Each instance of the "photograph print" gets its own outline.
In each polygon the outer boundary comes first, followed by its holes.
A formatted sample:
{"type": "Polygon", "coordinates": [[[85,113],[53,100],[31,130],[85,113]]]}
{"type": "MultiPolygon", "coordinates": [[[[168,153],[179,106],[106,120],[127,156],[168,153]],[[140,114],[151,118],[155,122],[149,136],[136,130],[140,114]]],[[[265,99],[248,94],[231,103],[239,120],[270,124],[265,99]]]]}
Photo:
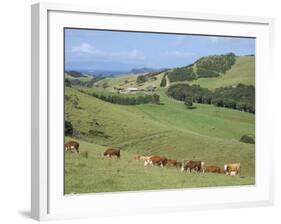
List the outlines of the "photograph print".
{"type": "Polygon", "coordinates": [[[255,37],[218,36],[208,35],[140,32],[109,30],[64,28],[64,194],[75,194],[157,190],[255,185],[255,37]]]}

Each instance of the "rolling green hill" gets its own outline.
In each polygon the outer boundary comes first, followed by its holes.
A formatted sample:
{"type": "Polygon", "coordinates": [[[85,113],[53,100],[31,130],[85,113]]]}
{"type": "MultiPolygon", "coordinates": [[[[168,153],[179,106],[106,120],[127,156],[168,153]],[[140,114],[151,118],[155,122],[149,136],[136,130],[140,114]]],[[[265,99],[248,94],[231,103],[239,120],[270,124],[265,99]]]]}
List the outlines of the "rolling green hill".
{"type": "MultiPolygon", "coordinates": [[[[222,167],[224,163],[235,162],[240,162],[243,169],[242,176],[247,177],[244,181],[238,178],[236,184],[241,184],[241,180],[244,184],[253,184],[255,171],[255,152],[254,145],[242,143],[239,140],[243,134],[254,135],[254,116],[247,113],[224,108],[218,108],[211,105],[206,105],[196,104],[197,110],[187,110],[183,103],[172,99],[166,96],[164,87],[157,92],[161,97],[161,101],[162,105],[148,104],[133,106],[118,105],[105,102],[96,98],[80,92],[74,88],[66,88],[66,95],[71,98],[75,94],[78,98],[78,105],[75,107],[70,101],[66,101],[67,119],[71,121],[75,130],[76,138],[83,139],[93,144],[88,144],[88,148],[81,147],[81,151],[85,150],[91,152],[96,150],[100,153],[107,147],[120,147],[122,150],[122,154],[127,155],[126,163],[133,163],[132,158],[133,154],[152,155],[162,155],[169,158],[181,160],[198,159],[205,161],[208,164],[214,164],[222,167]]],[[[219,175],[218,180],[205,178],[206,182],[199,181],[186,186],[216,186],[220,184],[223,179],[219,175]]],[[[82,168],[75,168],[75,173],[72,173],[70,178],[75,179],[80,179],[84,172],[82,168]]],[[[104,186],[98,186],[85,190],[83,183],[80,182],[81,192],[86,192],[90,191],[95,192],[99,191],[104,186]]],[[[74,154],[66,158],[66,163],[75,162],[74,154]]],[[[104,162],[113,165],[112,169],[118,168],[113,166],[116,160],[110,161],[103,159],[104,162]]],[[[163,188],[174,188],[178,186],[170,183],[163,188]]],[[[125,171],[120,168],[127,175],[138,175],[130,171],[125,171]]],[[[121,189],[133,190],[139,188],[128,186],[121,189]]],[[[172,170],[171,174],[179,175],[179,171],[172,170]]],[[[85,168],[90,169],[87,160],[81,160],[86,162],[85,168]]],[[[148,184],[144,189],[152,189],[152,185],[148,184]]],[[[165,171],[159,171],[156,167],[155,175],[165,171]]],[[[72,189],[72,181],[67,188],[72,189]]],[[[122,184],[114,186],[118,188],[124,186],[122,184]]],[[[85,181],[86,186],[89,180],[85,181]]],[[[75,192],[80,192],[76,188],[75,192]]],[[[74,190],[68,190],[69,193],[74,190]]],[[[110,189],[114,191],[114,187],[110,189]]]]}
{"type": "MultiPolygon", "coordinates": [[[[97,81],[93,87],[89,88],[82,86],[65,87],[65,114],[66,120],[71,122],[73,129],[73,138],[78,140],[81,146],[79,154],[66,153],[65,162],[65,193],[78,193],[164,189],[177,188],[255,184],[255,145],[243,143],[239,141],[242,135],[255,136],[255,115],[249,113],[208,104],[194,104],[195,109],[186,109],[184,102],[178,101],[166,95],[167,88],[158,87],[166,72],[162,72],[142,83],[137,83],[137,76],[146,74],[137,74],[107,78],[97,81]],[[160,155],[181,161],[194,159],[202,160],[206,163],[222,167],[226,163],[241,162],[241,175],[237,177],[231,177],[220,174],[184,173],[172,168],[144,167],[142,162],[133,160],[134,154],[149,155],[160,155]],[[154,93],[160,95],[160,104],[119,105],[103,101],[88,94],[93,91],[106,95],[127,95],[132,97],[148,93],[143,92],[135,93],[122,92],[121,94],[116,90],[134,87],[144,91],[150,85],[158,86],[154,93]],[[121,159],[103,157],[102,153],[108,147],[121,147],[121,159]]],[[[251,56],[236,57],[234,64],[223,74],[210,78],[201,78],[191,81],[171,82],[167,80],[168,84],[173,85],[177,83],[199,84],[203,87],[213,90],[219,87],[232,86],[242,83],[248,85],[255,85],[255,58],[251,56]]],[[[190,65],[196,70],[197,64],[190,65]]]]}
{"type": "MultiPolygon", "coordinates": [[[[236,56],[234,65],[232,65],[230,69],[225,72],[225,74],[220,74],[216,77],[212,77],[198,78],[194,80],[188,81],[175,81],[170,83],[168,79],[168,83],[172,85],[174,84],[181,83],[198,84],[202,87],[209,88],[207,89],[213,90],[216,88],[228,86],[235,86],[241,83],[247,85],[255,85],[255,56],[236,56]]],[[[121,87],[125,89],[129,87],[136,87],[142,90],[146,89],[148,86],[153,85],[160,86],[160,83],[165,73],[165,71],[156,76],[156,80],[149,80],[145,82],[140,85],[136,82],[138,76],[143,74],[137,74],[115,77],[110,77],[102,80],[98,82],[99,86],[102,87],[102,84],[107,83],[108,87],[106,89],[109,91],[114,91],[114,87],[121,87]]],[[[196,62],[190,66],[185,67],[188,68],[193,67],[194,71],[196,72],[197,63],[196,62]]]]}
{"type": "Polygon", "coordinates": [[[237,85],[240,83],[248,85],[255,85],[255,57],[253,56],[241,56],[236,58],[236,61],[234,65],[225,74],[218,77],[206,78],[202,78],[188,82],[191,84],[198,84],[203,87],[207,88],[211,90],[221,87],[237,85]]]}

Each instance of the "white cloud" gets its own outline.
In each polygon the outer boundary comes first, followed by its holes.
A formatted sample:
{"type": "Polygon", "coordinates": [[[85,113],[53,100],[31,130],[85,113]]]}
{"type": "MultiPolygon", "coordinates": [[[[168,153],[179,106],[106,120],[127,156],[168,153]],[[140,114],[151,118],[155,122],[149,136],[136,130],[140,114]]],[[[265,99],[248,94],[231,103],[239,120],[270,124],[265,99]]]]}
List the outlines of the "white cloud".
{"type": "Polygon", "coordinates": [[[86,54],[101,58],[101,59],[110,60],[119,60],[117,61],[124,60],[144,60],[145,58],[145,56],[139,50],[135,49],[125,52],[108,52],[100,50],[88,43],[81,43],[80,45],[71,47],[71,51],[74,53],[79,53],[86,54]]]}
{"type": "Polygon", "coordinates": [[[81,44],[77,46],[73,46],[71,50],[73,52],[84,53],[96,55],[102,55],[103,53],[103,52],[95,48],[91,45],[87,43],[81,43],[81,44]]]}

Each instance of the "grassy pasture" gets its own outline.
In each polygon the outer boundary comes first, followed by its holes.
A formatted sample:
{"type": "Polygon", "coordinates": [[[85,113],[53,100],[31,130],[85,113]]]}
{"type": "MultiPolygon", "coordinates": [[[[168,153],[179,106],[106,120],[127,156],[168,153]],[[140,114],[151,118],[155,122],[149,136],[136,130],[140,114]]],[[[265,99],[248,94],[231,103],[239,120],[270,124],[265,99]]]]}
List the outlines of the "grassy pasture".
{"type": "MultiPolygon", "coordinates": [[[[160,95],[160,105],[152,104],[144,104],[132,106],[113,104],[103,101],[78,91],[75,87],[71,88],[65,87],[66,96],[77,96],[79,104],[75,106],[69,101],[65,101],[65,109],[67,118],[79,133],[80,153],[65,153],[65,193],[86,193],[167,189],[240,185],[255,184],[255,145],[243,143],[239,141],[242,135],[255,136],[255,116],[249,113],[205,104],[194,104],[196,109],[187,110],[183,103],[168,97],[165,92],[167,88],[158,88],[156,93],[160,95]],[[241,162],[241,175],[237,177],[231,177],[220,174],[184,173],[172,168],[144,167],[143,162],[133,160],[134,154],[149,155],[161,155],[181,161],[194,159],[203,160],[207,164],[216,165],[221,167],[226,163],[241,162]],[[108,147],[121,147],[121,159],[103,157],[102,153],[108,147]]],[[[212,90],[219,87],[240,84],[255,85],[255,57],[242,56],[237,58],[236,62],[226,74],[212,78],[202,78],[187,83],[197,84],[212,90]]],[[[106,78],[98,81],[99,88],[82,89],[89,91],[96,91],[103,94],[114,94],[114,87],[135,87],[143,89],[152,84],[159,85],[164,73],[160,73],[155,80],[149,80],[140,86],[136,82],[138,74],[106,78]],[[101,88],[106,81],[108,88],[101,88]]],[[[127,93],[128,97],[144,93],[127,93]]]]}
{"type": "Polygon", "coordinates": [[[106,134],[106,137],[101,135],[83,137],[88,143],[81,141],[81,154],[66,153],[65,165],[66,163],[65,189],[66,193],[79,193],[160,189],[170,189],[175,188],[255,184],[255,145],[238,142],[243,134],[254,135],[254,118],[252,114],[224,108],[218,108],[212,105],[204,105],[196,104],[196,109],[187,111],[183,103],[170,98],[165,95],[165,89],[161,88],[157,93],[161,96],[161,105],[149,104],[133,106],[117,105],[108,103],[78,91],[74,88],[66,88],[66,95],[77,95],[79,100],[79,108],[75,108],[67,101],[66,110],[73,126],[86,133],[91,129],[96,129],[106,134]],[[199,159],[209,164],[217,165],[221,167],[226,163],[235,162],[240,162],[242,167],[241,177],[231,177],[213,174],[182,173],[174,169],[154,167],[143,167],[143,162],[132,160],[133,154],[152,155],[162,155],[172,159],[182,160],[199,159]],[[109,146],[122,148],[122,156],[120,160],[104,158],[101,153],[109,146]],[[83,152],[88,152],[88,158],[83,158],[83,152]],[[93,125],[93,119],[100,125],[93,125]]]}
{"type": "Polygon", "coordinates": [[[80,141],[80,154],[65,152],[65,194],[76,193],[85,193],[127,191],[149,190],[187,188],[200,187],[213,187],[220,186],[243,185],[254,184],[254,178],[241,175],[241,177],[232,177],[221,174],[195,173],[183,173],[174,168],[144,167],[142,161],[133,160],[133,153],[122,150],[120,159],[103,157],[102,154],[106,148],[96,144],[80,141]],[[88,157],[84,156],[88,153],[88,157]]]}

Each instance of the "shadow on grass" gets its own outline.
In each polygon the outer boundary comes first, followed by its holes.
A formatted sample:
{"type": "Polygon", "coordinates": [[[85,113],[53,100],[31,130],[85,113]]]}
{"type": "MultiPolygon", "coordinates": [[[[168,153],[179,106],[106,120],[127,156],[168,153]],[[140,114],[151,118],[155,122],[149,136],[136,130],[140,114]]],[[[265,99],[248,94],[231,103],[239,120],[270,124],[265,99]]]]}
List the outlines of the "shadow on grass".
{"type": "Polygon", "coordinates": [[[192,107],[187,107],[188,110],[192,110],[197,108],[194,106],[190,106],[192,107]]]}

